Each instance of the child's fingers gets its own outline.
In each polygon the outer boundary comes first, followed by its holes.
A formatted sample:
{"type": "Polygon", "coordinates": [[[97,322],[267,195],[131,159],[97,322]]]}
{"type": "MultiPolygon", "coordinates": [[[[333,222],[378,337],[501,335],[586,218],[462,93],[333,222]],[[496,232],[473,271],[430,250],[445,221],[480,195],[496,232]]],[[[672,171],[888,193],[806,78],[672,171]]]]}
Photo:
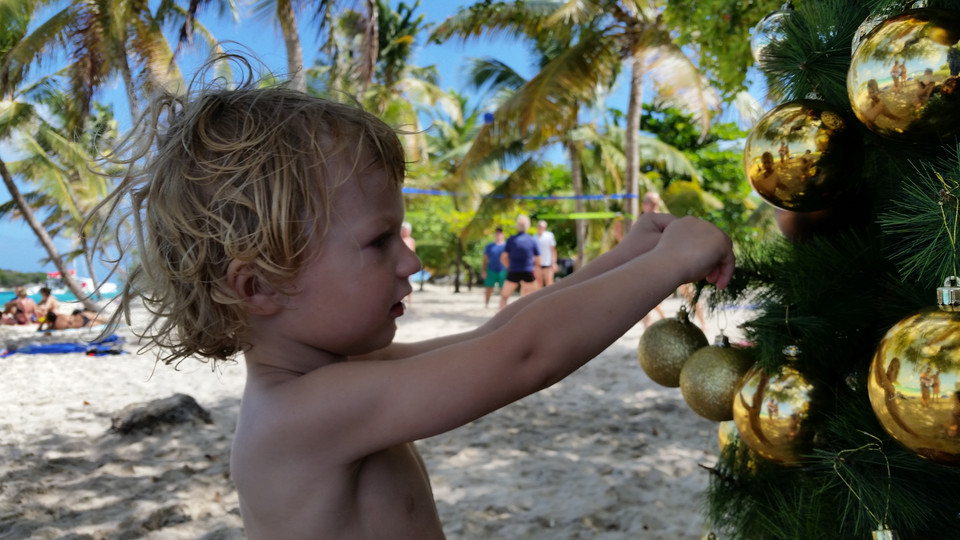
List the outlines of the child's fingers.
{"type": "Polygon", "coordinates": [[[650,216],[650,220],[653,225],[655,225],[658,230],[662,232],[668,225],[678,218],[668,213],[653,213],[651,214],[644,214],[650,216]]]}
{"type": "Polygon", "coordinates": [[[735,265],[733,253],[721,260],[719,264],[710,271],[706,278],[707,281],[714,284],[719,289],[724,289],[729,283],[732,277],[735,265]]]}

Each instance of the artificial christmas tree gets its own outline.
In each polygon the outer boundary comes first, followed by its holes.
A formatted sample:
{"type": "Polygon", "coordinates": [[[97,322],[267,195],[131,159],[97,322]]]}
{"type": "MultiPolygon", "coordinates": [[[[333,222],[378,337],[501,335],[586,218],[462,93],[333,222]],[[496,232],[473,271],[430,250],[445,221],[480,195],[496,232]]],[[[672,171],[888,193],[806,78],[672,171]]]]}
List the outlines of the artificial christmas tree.
{"type": "MultiPolygon", "coordinates": [[[[713,534],[722,539],[780,539],[960,538],[960,469],[949,459],[932,459],[892,437],[871,405],[870,394],[870,367],[888,329],[935,303],[934,290],[960,267],[956,249],[960,200],[960,142],[955,135],[960,102],[954,89],[960,75],[960,1],[909,2],[889,1],[806,0],[794,2],[794,9],[779,19],[775,35],[762,49],[759,63],[776,104],[821,101],[816,110],[836,112],[850,133],[840,149],[831,149],[830,164],[840,157],[847,172],[829,178],[837,188],[827,197],[808,195],[806,183],[818,173],[801,160],[808,149],[815,157],[819,147],[807,128],[823,119],[802,119],[802,129],[755,137],[745,163],[747,176],[763,170],[764,151],[774,156],[768,172],[791,171],[790,184],[769,190],[774,204],[799,200],[816,204],[780,205],[787,210],[816,210],[840,217],[831,226],[805,230],[801,241],[785,238],[741,249],[735,281],[727,291],[709,295],[715,305],[752,299],[758,314],[742,327],[751,346],[744,351],[754,362],[750,389],[779,392],[775,383],[795,376],[803,379],[802,425],[792,433],[804,443],[771,456],[754,450],[770,439],[762,421],[779,426],[751,393],[739,422],[752,432],[724,436],[721,459],[712,471],[708,514],[713,534]],[[781,165],[777,150],[782,141],[791,146],[781,165]],[[788,345],[803,351],[796,359],[782,353],[788,345]]],[[[919,403],[923,396],[941,401],[944,417],[923,425],[926,434],[947,441],[960,437],[949,401],[958,389],[956,353],[951,346],[958,330],[951,327],[945,336],[928,336],[910,362],[902,358],[896,380],[885,379],[898,409],[921,417],[934,410],[919,403]],[[930,367],[941,372],[939,387],[907,388],[930,367]]],[[[884,356],[883,376],[890,374],[890,359],[884,356]]]]}

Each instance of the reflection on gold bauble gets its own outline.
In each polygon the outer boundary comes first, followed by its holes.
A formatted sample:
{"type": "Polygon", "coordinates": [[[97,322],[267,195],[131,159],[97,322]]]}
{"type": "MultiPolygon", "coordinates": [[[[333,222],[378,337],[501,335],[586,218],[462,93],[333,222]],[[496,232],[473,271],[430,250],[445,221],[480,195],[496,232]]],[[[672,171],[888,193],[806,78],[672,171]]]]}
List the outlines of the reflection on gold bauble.
{"type": "Polygon", "coordinates": [[[779,375],[770,375],[758,368],[751,369],[744,377],[740,388],[734,399],[734,419],[742,441],[757,454],[768,460],[787,465],[799,464],[802,455],[807,449],[811,436],[806,426],[813,387],[794,368],[784,367],[779,375]]]}
{"type": "Polygon", "coordinates": [[[871,365],[868,381],[868,392],[872,408],[884,429],[895,439],[922,457],[945,465],[960,465],[960,312],[933,309],[909,316],[892,327],[880,342],[871,365]]]}
{"type": "Polygon", "coordinates": [[[762,65],[765,59],[765,49],[771,42],[784,40],[783,24],[793,13],[792,9],[783,9],[772,12],[759,21],[756,26],[752,29],[750,43],[752,55],[757,63],[762,65]]]}
{"type": "Polygon", "coordinates": [[[713,345],[699,349],[692,354],[682,366],[679,382],[683,397],[692,410],[701,416],[710,420],[719,422],[733,420],[732,410],[733,398],[739,387],[740,380],[753,363],[741,350],[729,346],[729,340],[724,337],[713,345]]]}
{"type": "Polygon", "coordinates": [[[679,386],[680,373],[684,363],[693,352],[708,345],[708,341],[703,332],[689,320],[687,312],[681,309],[675,318],[664,318],[650,325],[641,335],[638,347],[638,356],[640,364],[646,374],[654,381],[664,386],[671,387],[679,386]]]}
{"type": "Polygon", "coordinates": [[[861,122],[877,134],[901,141],[922,142],[955,133],[960,126],[960,88],[957,81],[960,76],[960,50],[956,47],[960,34],[960,12],[934,9],[916,9],[888,18],[878,25],[863,39],[853,56],[847,76],[847,89],[852,108],[861,122]]]}
{"type": "Polygon", "coordinates": [[[850,124],[841,115],[839,111],[825,102],[816,100],[797,100],[780,105],[764,115],[748,136],[744,151],[744,169],[751,184],[761,197],[775,207],[796,212],[810,212],[829,208],[854,187],[853,179],[858,177],[859,138],[850,124]]]}
{"type": "Polygon", "coordinates": [[[855,54],[861,42],[877,27],[889,18],[902,13],[908,9],[917,9],[926,7],[928,1],[924,0],[915,0],[905,3],[899,3],[884,7],[873,13],[864,20],[855,31],[851,48],[851,54],[855,54]]]}

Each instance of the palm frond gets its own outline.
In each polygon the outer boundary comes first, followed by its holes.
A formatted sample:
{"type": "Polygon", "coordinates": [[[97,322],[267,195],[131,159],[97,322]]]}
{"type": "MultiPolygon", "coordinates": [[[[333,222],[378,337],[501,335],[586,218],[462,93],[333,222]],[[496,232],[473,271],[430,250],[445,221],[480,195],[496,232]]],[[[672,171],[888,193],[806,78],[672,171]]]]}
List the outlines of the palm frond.
{"type": "Polygon", "coordinates": [[[534,189],[540,178],[540,169],[536,160],[531,158],[526,160],[509,175],[490,193],[484,197],[473,218],[460,233],[460,239],[466,242],[482,238],[490,223],[494,221],[497,215],[508,212],[516,203],[512,196],[520,194],[528,193],[534,189]]]}
{"type": "Polygon", "coordinates": [[[36,113],[33,105],[20,101],[6,100],[0,102],[0,139],[4,139],[10,136],[13,131],[35,116],[36,113]]]}
{"type": "Polygon", "coordinates": [[[424,106],[439,107],[453,122],[462,122],[462,107],[456,99],[436,85],[424,80],[414,77],[405,77],[398,82],[398,89],[412,102],[424,106]]]}
{"type": "Polygon", "coordinates": [[[591,185],[597,186],[600,191],[607,193],[619,193],[623,191],[625,179],[624,174],[626,167],[626,157],[624,153],[624,134],[622,129],[608,130],[602,134],[592,125],[577,127],[575,137],[586,142],[585,148],[581,155],[581,162],[584,166],[585,178],[591,185]]]}
{"type": "Polygon", "coordinates": [[[603,9],[602,2],[598,2],[589,0],[567,0],[550,15],[546,20],[546,25],[550,26],[563,25],[573,25],[585,23],[597,18],[603,14],[603,9]]]}
{"type": "MultiPolygon", "coordinates": [[[[30,208],[37,208],[46,206],[47,197],[42,191],[32,191],[21,194],[30,208]]],[[[0,204],[0,219],[7,218],[13,219],[19,216],[19,208],[15,200],[11,199],[0,204]]]]}
{"type": "Polygon", "coordinates": [[[493,58],[487,57],[485,58],[471,59],[469,71],[469,81],[472,87],[478,89],[488,85],[494,89],[500,90],[505,89],[516,90],[528,81],[515,70],[505,63],[493,58]]]}
{"type": "Polygon", "coordinates": [[[698,181],[702,178],[697,168],[682,151],[671,145],[652,137],[640,137],[637,142],[641,163],[649,163],[654,164],[668,174],[679,176],[687,176],[698,181]]]}
{"type": "Polygon", "coordinates": [[[500,106],[495,114],[495,130],[497,134],[523,133],[527,138],[529,147],[533,149],[541,147],[565,132],[575,120],[575,112],[581,103],[593,101],[598,93],[598,88],[615,80],[620,65],[619,50],[613,40],[605,39],[599,34],[591,34],[567,49],[560,55],[549,62],[546,66],[500,106]]]}
{"type": "Polygon", "coordinates": [[[137,30],[134,34],[135,38],[135,44],[132,50],[136,51],[146,69],[148,79],[146,83],[149,91],[150,86],[157,86],[168,92],[177,93],[185,91],[186,87],[182,73],[175,59],[173,52],[156,19],[150,18],[146,21],[137,21],[137,30]]]}
{"type": "Polygon", "coordinates": [[[7,73],[17,73],[20,80],[10,80],[5,83],[11,87],[16,87],[29,70],[30,66],[35,63],[39,66],[44,58],[50,58],[52,53],[58,48],[65,48],[67,41],[66,33],[70,24],[75,18],[78,10],[75,6],[71,5],[53,14],[26,35],[17,40],[15,45],[9,49],[0,68],[0,72],[7,73]]]}
{"type": "Polygon", "coordinates": [[[748,91],[737,92],[733,100],[733,106],[737,111],[741,120],[740,127],[751,128],[759,121],[766,112],[762,104],[752,95],[748,91]]]}
{"type": "Polygon", "coordinates": [[[658,101],[668,106],[672,106],[690,113],[696,121],[700,123],[702,133],[707,133],[713,114],[721,108],[721,99],[718,93],[709,83],[693,63],[680,48],[673,44],[666,44],[648,50],[646,57],[648,62],[647,70],[658,90],[657,95],[658,101]]]}
{"type": "Polygon", "coordinates": [[[43,191],[59,203],[58,208],[66,208],[75,220],[82,220],[82,214],[77,207],[72,196],[66,171],[56,162],[52,159],[42,144],[35,138],[27,134],[22,134],[18,141],[18,145],[28,158],[14,162],[8,164],[11,171],[20,177],[40,185],[43,191]]]}
{"type": "Polygon", "coordinates": [[[430,37],[430,41],[435,42],[446,41],[453,37],[460,37],[463,42],[476,37],[495,37],[499,36],[518,37],[535,37],[542,32],[546,19],[565,3],[557,0],[551,1],[544,1],[512,2],[489,2],[477,3],[464,9],[447,19],[436,28],[430,37]]]}

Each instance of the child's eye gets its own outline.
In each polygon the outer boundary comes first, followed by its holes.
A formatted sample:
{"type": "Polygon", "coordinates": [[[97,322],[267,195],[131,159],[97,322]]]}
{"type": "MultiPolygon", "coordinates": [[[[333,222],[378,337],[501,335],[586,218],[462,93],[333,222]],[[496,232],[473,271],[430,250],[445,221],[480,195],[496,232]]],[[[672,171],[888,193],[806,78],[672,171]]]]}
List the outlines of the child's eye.
{"type": "Polygon", "coordinates": [[[382,248],[388,244],[390,234],[384,233],[374,239],[370,244],[371,247],[378,248],[382,248]]]}

